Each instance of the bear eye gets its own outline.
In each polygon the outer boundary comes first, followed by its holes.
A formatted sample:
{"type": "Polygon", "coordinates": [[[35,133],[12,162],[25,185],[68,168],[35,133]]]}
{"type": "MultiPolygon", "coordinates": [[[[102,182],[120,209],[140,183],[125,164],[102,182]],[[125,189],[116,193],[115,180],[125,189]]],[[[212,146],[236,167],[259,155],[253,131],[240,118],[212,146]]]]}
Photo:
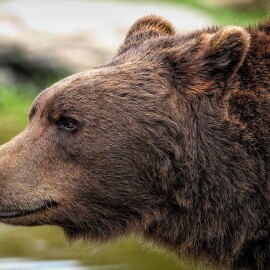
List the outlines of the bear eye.
{"type": "Polygon", "coordinates": [[[78,122],[76,120],[68,118],[69,119],[63,119],[59,121],[58,122],[57,124],[58,128],[69,131],[75,131],[78,127],[78,122]]]}

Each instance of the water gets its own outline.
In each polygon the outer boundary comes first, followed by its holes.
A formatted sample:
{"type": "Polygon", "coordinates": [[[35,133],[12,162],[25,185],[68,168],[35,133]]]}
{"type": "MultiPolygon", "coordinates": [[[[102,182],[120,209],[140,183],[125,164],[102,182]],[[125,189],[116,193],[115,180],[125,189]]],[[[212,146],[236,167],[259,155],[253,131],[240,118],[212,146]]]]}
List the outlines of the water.
{"type": "Polygon", "coordinates": [[[161,270],[185,270],[200,269],[204,270],[213,269],[207,264],[194,265],[187,260],[178,261],[171,256],[165,255],[161,252],[138,241],[133,237],[117,240],[112,243],[100,246],[92,243],[68,243],[65,238],[60,228],[44,226],[45,227],[15,227],[0,225],[0,269],[11,270],[27,269],[28,270],[36,269],[47,270],[87,270],[161,270]]]}
{"type": "Polygon", "coordinates": [[[39,0],[37,5],[33,0],[15,0],[11,1],[4,1],[1,5],[1,14],[8,15],[17,16],[22,23],[19,26],[11,21],[5,19],[7,16],[0,20],[0,35],[11,37],[21,37],[20,28],[24,31],[26,26],[33,31],[58,35],[69,34],[90,33],[94,34],[92,42],[96,42],[99,48],[105,47],[114,51],[122,42],[130,26],[139,18],[145,15],[153,14],[157,14],[169,19],[180,31],[185,32],[208,26],[213,23],[209,17],[202,13],[185,6],[153,3],[145,3],[139,2],[133,3],[122,1],[86,1],[80,0],[72,1],[60,0],[56,1],[46,0],[39,0]]]}
{"type": "Polygon", "coordinates": [[[27,259],[15,258],[11,258],[7,259],[0,259],[0,270],[30,270],[36,269],[43,270],[55,270],[53,269],[62,270],[74,270],[93,269],[91,268],[85,267],[81,267],[77,261],[45,261],[35,262],[31,260],[27,259]]]}
{"type": "Polygon", "coordinates": [[[81,269],[100,270],[113,269],[117,270],[128,269],[164,269],[165,265],[171,267],[165,269],[177,269],[172,262],[168,261],[164,258],[160,258],[158,253],[148,250],[139,245],[134,239],[123,239],[105,246],[96,246],[90,243],[67,243],[61,229],[53,227],[37,227],[31,228],[15,227],[0,225],[0,258],[0,269],[10,269],[14,270],[21,269],[60,269],[73,270],[81,269]]]}
{"type": "Polygon", "coordinates": [[[34,261],[30,259],[12,258],[8,258],[10,259],[0,259],[0,270],[37,270],[35,269],[44,270],[106,270],[127,269],[127,266],[123,265],[114,265],[92,266],[81,266],[81,264],[77,261],[65,260],[67,261],[34,261]]]}

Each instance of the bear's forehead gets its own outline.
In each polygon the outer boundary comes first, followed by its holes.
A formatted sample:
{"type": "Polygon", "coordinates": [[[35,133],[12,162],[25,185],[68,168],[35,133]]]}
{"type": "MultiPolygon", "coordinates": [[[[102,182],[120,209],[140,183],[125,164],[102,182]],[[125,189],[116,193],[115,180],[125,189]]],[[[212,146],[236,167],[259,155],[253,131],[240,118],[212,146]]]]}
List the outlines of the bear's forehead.
{"type": "Polygon", "coordinates": [[[30,112],[30,116],[32,111],[43,110],[47,110],[55,104],[57,106],[68,102],[72,103],[72,100],[87,100],[89,95],[93,97],[100,97],[103,95],[109,95],[121,88],[128,88],[133,83],[143,79],[141,75],[143,73],[149,78],[153,68],[150,64],[145,64],[143,69],[138,65],[131,62],[115,66],[105,66],[78,73],[68,77],[56,83],[50,87],[44,90],[37,96],[32,105],[30,112]]]}
{"type": "Polygon", "coordinates": [[[29,113],[29,117],[31,118],[31,115],[35,114],[37,111],[46,110],[47,106],[48,108],[54,100],[59,94],[64,93],[68,90],[73,89],[74,89],[75,91],[74,86],[87,80],[90,76],[96,72],[98,72],[99,71],[94,69],[87,71],[78,73],[70,76],[54,84],[50,87],[44,90],[37,96],[33,102],[29,113]]]}
{"type": "Polygon", "coordinates": [[[112,87],[122,86],[133,82],[140,81],[146,77],[150,78],[151,76],[155,74],[155,70],[159,67],[157,62],[153,63],[147,59],[136,59],[135,57],[128,60],[119,64],[110,64],[95,68],[72,75],[54,84],[50,87],[41,92],[39,96],[36,98],[36,102],[40,103],[39,102],[44,99],[48,100],[52,99],[56,96],[67,93],[73,92],[74,94],[78,93],[80,89],[88,88],[88,90],[99,91],[100,94],[100,89],[105,90],[109,90],[114,88],[112,87]]]}
{"type": "Polygon", "coordinates": [[[167,54],[174,55],[174,53],[181,54],[184,56],[194,47],[198,40],[195,39],[195,35],[178,36],[171,38],[162,38],[155,40],[143,45],[139,48],[136,48],[123,56],[115,59],[109,64],[72,75],[58,82],[41,92],[39,96],[35,100],[32,106],[32,110],[35,110],[40,107],[47,107],[56,102],[59,104],[60,99],[64,100],[73,97],[91,92],[91,95],[101,95],[105,92],[115,91],[115,89],[124,87],[128,88],[129,85],[134,85],[137,81],[141,84],[153,84],[153,80],[156,80],[156,83],[161,83],[165,78],[159,78],[158,74],[162,74],[162,69],[166,68],[163,62],[161,63],[163,57],[167,54]]]}

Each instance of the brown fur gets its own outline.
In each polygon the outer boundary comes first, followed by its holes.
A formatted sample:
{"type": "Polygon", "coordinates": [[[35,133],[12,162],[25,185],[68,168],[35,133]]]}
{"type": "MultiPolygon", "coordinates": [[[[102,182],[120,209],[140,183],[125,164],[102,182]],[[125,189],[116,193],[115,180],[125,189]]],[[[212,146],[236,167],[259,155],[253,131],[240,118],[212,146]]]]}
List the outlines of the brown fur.
{"type": "Polygon", "coordinates": [[[41,93],[33,103],[28,128],[0,149],[0,214],[2,222],[17,225],[33,225],[52,224],[62,226],[69,237],[83,237],[106,240],[133,232],[144,232],[146,238],[164,245],[178,254],[184,253],[197,257],[207,256],[219,265],[224,265],[232,269],[270,269],[270,203],[269,159],[270,155],[270,20],[256,27],[241,28],[233,26],[205,29],[185,35],[177,35],[170,24],[164,18],[147,16],[134,24],[115,58],[107,65],[74,75],[59,82],[41,93]]]}

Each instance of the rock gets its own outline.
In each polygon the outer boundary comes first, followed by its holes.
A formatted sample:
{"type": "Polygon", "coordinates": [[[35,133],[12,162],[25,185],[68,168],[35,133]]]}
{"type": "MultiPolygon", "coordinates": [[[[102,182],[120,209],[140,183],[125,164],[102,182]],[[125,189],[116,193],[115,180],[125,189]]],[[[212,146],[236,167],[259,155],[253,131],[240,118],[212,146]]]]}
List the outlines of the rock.
{"type": "MultiPolygon", "coordinates": [[[[55,71],[61,75],[81,71],[107,62],[117,50],[130,26],[141,16],[155,13],[167,17],[177,28],[181,33],[212,24],[212,20],[200,13],[194,11],[189,8],[182,6],[125,2],[70,0],[12,0],[0,2],[0,71],[2,65],[2,75],[5,79],[10,78],[10,74],[20,74],[15,81],[20,81],[31,77],[32,73],[45,71],[49,78],[55,71]]],[[[39,81],[44,79],[43,74],[39,81]]]]}

